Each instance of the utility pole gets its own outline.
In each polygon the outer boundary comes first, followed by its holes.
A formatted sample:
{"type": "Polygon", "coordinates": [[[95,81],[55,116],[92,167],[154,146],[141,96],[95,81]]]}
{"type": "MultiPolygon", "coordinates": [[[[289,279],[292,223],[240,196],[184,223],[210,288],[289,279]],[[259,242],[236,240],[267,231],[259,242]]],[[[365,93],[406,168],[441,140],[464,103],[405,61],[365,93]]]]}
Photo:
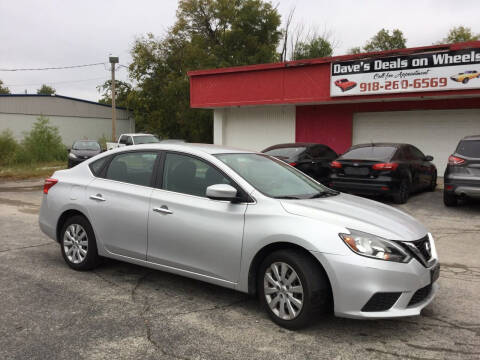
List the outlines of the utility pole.
{"type": "Polygon", "coordinates": [[[115,88],[115,64],[119,63],[119,58],[117,57],[109,57],[109,61],[111,64],[111,85],[112,107],[112,142],[116,142],[116,112],[115,99],[116,95],[115,88]]]}

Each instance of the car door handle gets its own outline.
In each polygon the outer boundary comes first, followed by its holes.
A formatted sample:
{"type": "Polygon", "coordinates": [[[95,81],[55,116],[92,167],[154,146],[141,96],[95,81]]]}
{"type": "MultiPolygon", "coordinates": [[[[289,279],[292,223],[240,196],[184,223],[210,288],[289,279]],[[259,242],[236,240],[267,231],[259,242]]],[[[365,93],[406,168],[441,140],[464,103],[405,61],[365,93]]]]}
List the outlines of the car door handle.
{"type": "Polygon", "coordinates": [[[167,206],[163,205],[165,206],[159,207],[157,207],[153,208],[154,213],[155,212],[167,214],[173,214],[173,211],[169,210],[167,206]]]}
{"type": "Polygon", "coordinates": [[[104,198],[103,198],[102,194],[97,194],[95,195],[90,195],[90,197],[89,198],[93,200],[102,201],[102,202],[107,200],[104,198]]]}

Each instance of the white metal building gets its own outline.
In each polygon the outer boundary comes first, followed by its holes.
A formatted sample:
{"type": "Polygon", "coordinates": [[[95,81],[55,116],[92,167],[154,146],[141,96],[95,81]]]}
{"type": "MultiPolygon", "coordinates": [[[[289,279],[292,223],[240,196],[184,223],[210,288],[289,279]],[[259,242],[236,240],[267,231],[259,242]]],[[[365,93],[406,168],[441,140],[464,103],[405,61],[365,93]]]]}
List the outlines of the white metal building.
{"type": "MultiPolygon", "coordinates": [[[[103,136],[110,138],[112,131],[112,111],[111,106],[80,99],[57,95],[51,96],[47,95],[11,94],[7,95],[0,95],[0,132],[10,129],[17,141],[23,139],[25,133],[31,130],[38,117],[42,115],[49,118],[51,125],[58,127],[63,143],[67,146],[71,146],[76,139],[88,139],[97,140],[103,136]]],[[[116,114],[117,120],[116,130],[117,136],[122,133],[130,133],[135,131],[135,124],[130,112],[122,108],[117,108],[116,114]]]]}

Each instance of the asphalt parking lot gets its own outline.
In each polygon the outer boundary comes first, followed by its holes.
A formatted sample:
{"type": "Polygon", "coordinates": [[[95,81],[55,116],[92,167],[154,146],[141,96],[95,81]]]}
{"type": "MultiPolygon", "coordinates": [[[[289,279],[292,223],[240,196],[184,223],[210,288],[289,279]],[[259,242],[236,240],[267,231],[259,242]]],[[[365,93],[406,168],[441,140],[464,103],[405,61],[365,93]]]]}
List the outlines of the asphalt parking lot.
{"type": "Polygon", "coordinates": [[[367,358],[396,359],[480,359],[480,204],[473,203],[454,208],[444,208],[441,191],[414,195],[406,205],[398,206],[426,224],[435,237],[442,267],[438,297],[425,309],[421,317],[376,321],[365,321],[342,319],[328,316],[306,330],[292,332],[274,325],[253,299],[243,294],[185,278],[114,261],[107,261],[93,272],[76,272],[67,267],[60,254],[59,246],[41,233],[36,222],[42,194],[37,181],[24,181],[0,184],[0,359],[133,359],[363,359],[367,358]]]}

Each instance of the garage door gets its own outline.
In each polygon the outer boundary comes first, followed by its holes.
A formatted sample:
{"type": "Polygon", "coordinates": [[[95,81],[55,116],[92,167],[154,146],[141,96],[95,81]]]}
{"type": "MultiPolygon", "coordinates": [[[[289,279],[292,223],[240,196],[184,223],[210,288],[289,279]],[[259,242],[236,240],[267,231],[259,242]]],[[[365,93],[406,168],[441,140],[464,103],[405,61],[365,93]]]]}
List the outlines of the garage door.
{"type": "Polygon", "coordinates": [[[443,176],[449,155],[454,151],[459,140],[465,136],[480,134],[480,108],[470,110],[440,110],[361,113],[354,114],[353,131],[353,144],[373,142],[394,142],[409,143],[416,146],[426,154],[434,157],[434,162],[438,169],[439,176],[443,176]]]}

